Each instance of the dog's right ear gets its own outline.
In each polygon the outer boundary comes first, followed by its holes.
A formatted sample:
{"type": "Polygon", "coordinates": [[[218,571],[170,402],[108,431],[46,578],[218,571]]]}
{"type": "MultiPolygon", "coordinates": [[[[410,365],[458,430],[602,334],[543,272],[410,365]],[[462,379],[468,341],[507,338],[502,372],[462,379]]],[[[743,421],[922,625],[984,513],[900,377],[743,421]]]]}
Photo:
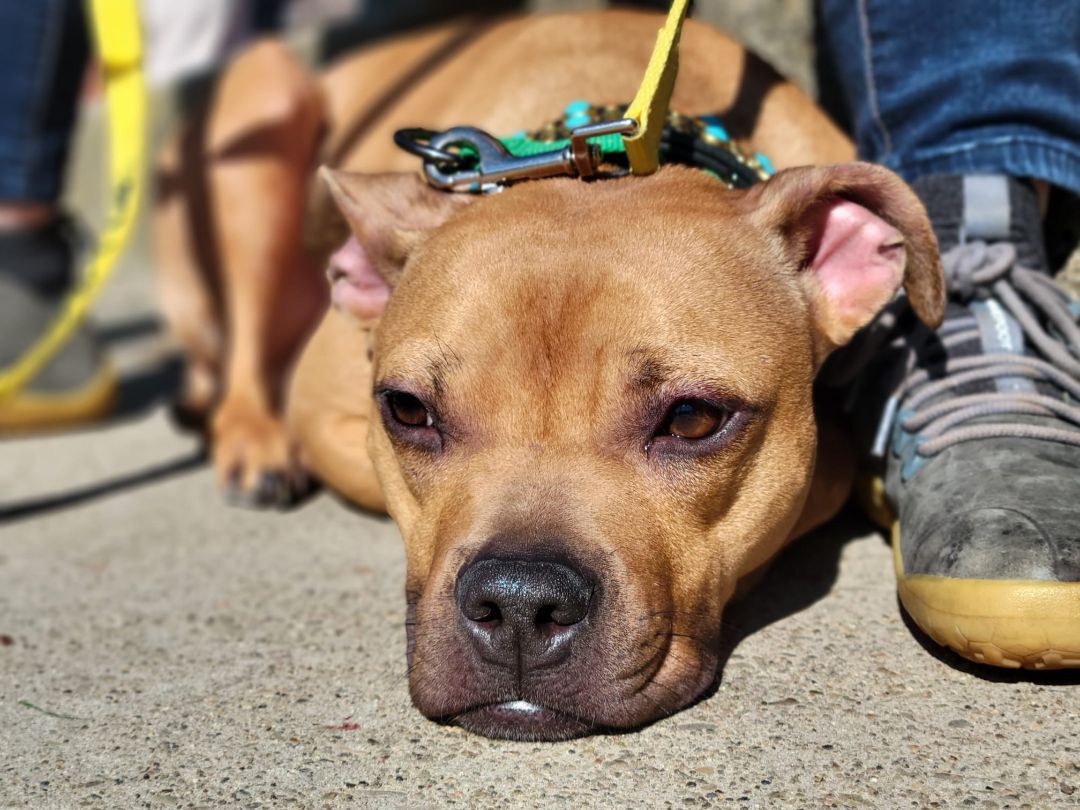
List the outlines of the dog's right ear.
{"type": "Polygon", "coordinates": [[[433,230],[445,222],[454,212],[475,199],[474,195],[445,192],[434,189],[415,173],[392,173],[372,174],[343,172],[323,167],[319,171],[320,177],[327,185],[339,209],[349,224],[353,237],[331,257],[329,272],[332,290],[331,299],[334,306],[363,321],[373,321],[381,315],[409,255],[433,230]]]}
{"type": "Polygon", "coordinates": [[[752,207],[751,217],[776,241],[789,266],[797,271],[808,293],[817,334],[816,356],[819,362],[832,350],[848,341],[859,328],[868,324],[902,284],[912,309],[923,322],[934,329],[942,320],[945,303],[945,290],[936,241],[924,208],[912,190],[897,176],[884,167],[863,163],[849,163],[832,166],[798,167],[784,170],[746,192],[744,201],[752,207]]]}

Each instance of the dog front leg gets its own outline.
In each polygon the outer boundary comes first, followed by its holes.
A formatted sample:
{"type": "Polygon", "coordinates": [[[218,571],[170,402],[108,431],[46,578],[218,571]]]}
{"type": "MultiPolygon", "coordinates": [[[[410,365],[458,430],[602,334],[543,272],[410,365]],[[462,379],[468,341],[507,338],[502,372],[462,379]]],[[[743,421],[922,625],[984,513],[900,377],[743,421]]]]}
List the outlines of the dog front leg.
{"type": "Polygon", "coordinates": [[[300,234],[307,188],[323,122],[323,109],[317,85],[280,43],[267,41],[250,48],[227,70],[215,99],[208,128],[209,186],[220,254],[228,339],[223,397],[211,424],[213,460],[219,483],[230,498],[249,505],[285,505],[306,482],[281,416],[281,391],[287,369],[326,305],[326,286],[318,267],[302,250],[300,234]]]}

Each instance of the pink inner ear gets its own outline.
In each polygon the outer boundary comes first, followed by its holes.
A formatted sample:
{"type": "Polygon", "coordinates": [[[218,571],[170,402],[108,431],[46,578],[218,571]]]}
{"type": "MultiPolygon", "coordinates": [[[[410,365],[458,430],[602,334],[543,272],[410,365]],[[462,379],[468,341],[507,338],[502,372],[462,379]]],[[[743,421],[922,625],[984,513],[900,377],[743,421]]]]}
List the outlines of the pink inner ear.
{"type": "Polygon", "coordinates": [[[826,303],[825,311],[820,313],[823,331],[837,344],[846,342],[856,330],[867,323],[890,299],[902,282],[905,259],[903,238],[899,231],[861,205],[844,199],[835,199],[828,202],[820,213],[815,249],[808,265],[817,280],[826,303]]]}
{"type": "Polygon", "coordinates": [[[329,259],[329,277],[331,281],[331,301],[334,306],[351,314],[361,320],[372,320],[378,318],[385,310],[390,294],[390,287],[376,271],[373,264],[355,237],[351,236],[329,259]]]}

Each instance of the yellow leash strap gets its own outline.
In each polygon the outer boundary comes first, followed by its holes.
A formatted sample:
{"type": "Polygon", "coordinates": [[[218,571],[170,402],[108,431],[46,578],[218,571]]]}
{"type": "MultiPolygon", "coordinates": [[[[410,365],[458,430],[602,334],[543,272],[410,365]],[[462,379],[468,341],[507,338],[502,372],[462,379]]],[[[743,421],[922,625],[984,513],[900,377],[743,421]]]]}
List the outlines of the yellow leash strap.
{"type": "Polygon", "coordinates": [[[88,0],[88,9],[105,80],[105,96],[110,132],[110,201],[106,225],[82,282],[66,300],[60,314],[43,337],[11,367],[0,373],[0,402],[17,394],[59,350],[82,320],[113,270],[132,230],[142,195],[142,175],[146,112],[146,92],[141,70],[142,40],[136,0],[88,0]]]}
{"type": "Polygon", "coordinates": [[[659,141],[669,107],[678,69],[678,47],[681,30],[688,10],[689,0],[674,0],[665,23],[658,33],[656,43],[641,84],[632,102],[627,109],[626,117],[636,121],[637,129],[634,135],[623,139],[632,174],[643,175],[654,173],[659,168],[659,141]]]}

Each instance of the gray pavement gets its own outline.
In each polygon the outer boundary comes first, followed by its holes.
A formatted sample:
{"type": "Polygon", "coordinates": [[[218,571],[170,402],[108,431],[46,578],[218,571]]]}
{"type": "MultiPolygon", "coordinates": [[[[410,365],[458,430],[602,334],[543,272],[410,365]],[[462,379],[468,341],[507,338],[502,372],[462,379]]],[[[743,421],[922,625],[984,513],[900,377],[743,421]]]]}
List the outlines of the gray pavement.
{"type": "Polygon", "coordinates": [[[900,619],[885,542],[854,514],[792,547],[728,618],[729,652],[716,693],[683,712],[634,733],[551,744],[498,743],[426,721],[409,703],[404,675],[403,554],[392,523],[348,509],[326,493],[288,513],[253,513],[223,506],[193,439],[171,427],[161,395],[175,382],[176,366],[156,326],[152,279],[142,250],[134,252],[97,310],[125,374],[125,408],[109,426],[68,435],[0,442],[0,808],[272,807],[646,807],[736,805],[755,807],[1080,807],[1080,687],[1075,674],[1022,675],[974,668],[924,645],[900,619]]]}

